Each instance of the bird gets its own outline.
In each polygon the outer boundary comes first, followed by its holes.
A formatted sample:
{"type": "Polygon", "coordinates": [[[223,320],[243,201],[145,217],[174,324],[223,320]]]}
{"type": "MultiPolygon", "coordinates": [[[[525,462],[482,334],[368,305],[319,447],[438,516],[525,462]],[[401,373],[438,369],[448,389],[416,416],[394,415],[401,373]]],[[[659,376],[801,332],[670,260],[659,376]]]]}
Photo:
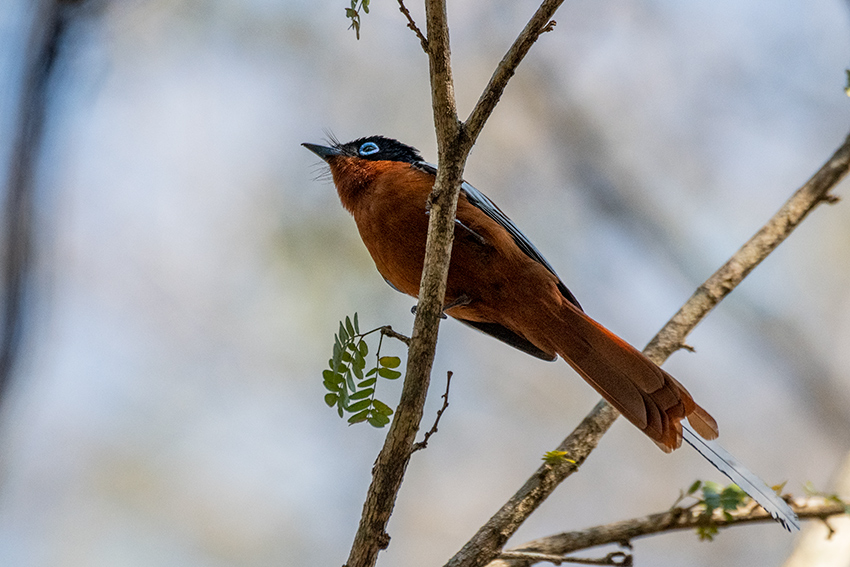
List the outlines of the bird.
{"type": "MultiPolygon", "coordinates": [[[[785,526],[800,526],[793,511],[762,481],[712,441],[720,435],[717,422],[676,379],[622,339],[589,316],[536,247],[492,200],[464,180],[459,193],[443,313],[536,358],[548,361],[561,357],[597,392],[666,453],[681,446],[683,438],[752,497],[785,526]],[[682,427],[686,419],[693,431],[682,427]]],[[[395,139],[377,135],[342,143],[332,138],[327,145],[301,144],[327,163],[343,207],[353,216],[357,229],[381,276],[393,289],[418,298],[429,219],[429,199],[436,177],[437,167],[425,161],[418,150],[395,139]]]]}

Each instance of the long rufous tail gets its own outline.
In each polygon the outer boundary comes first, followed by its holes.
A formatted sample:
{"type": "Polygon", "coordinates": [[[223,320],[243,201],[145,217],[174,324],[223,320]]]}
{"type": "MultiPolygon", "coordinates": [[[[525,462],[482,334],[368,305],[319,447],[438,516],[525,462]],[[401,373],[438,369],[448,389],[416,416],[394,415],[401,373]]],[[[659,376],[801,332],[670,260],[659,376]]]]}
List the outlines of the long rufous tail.
{"type": "Polygon", "coordinates": [[[757,476],[716,443],[711,442],[719,433],[715,420],[695,402],[684,386],[630,345],[587,316],[573,305],[565,301],[557,317],[562,325],[561,340],[555,340],[554,349],[610,403],[666,451],[680,447],[683,438],[705,458],[734,482],[789,531],[793,528],[800,529],[799,520],[791,508],[757,476]],[[683,427],[682,421],[686,417],[690,426],[683,427]]]}
{"type": "Polygon", "coordinates": [[[696,404],[684,386],[633,347],[590,318],[571,303],[564,301],[556,314],[557,332],[549,335],[554,350],[625,417],[657,443],[662,449],[668,452],[678,448],[682,441],[682,420],[686,418],[697,433],[705,439],[715,439],[718,435],[717,423],[703,408],[696,404]]]}

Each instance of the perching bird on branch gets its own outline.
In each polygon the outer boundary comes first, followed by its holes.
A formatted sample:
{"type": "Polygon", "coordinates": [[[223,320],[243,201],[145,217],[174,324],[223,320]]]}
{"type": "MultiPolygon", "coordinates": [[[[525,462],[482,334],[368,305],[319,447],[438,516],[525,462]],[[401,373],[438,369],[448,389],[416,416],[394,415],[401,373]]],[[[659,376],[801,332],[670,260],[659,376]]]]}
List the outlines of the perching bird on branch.
{"type": "MultiPolygon", "coordinates": [[[[699,435],[707,441],[718,437],[718,425],[678,381],[630,345],[589,317],[535,246],[493,202],[465,181],[459,195],[444,309],[446,314],[533,356],[552,362],[559,355],[612,405],[667,453],[681,446],[684,418],[699,435]]],[[[428,200],[435,181],[436,167],[425,162],[417,150],[390,138],[374,136],[342,144],[335,141],[329,146],[302,144],[328,163],[343,206],[353,215],[362,239],[382,276],[396,290],[418,298],[429,218],[428,200]]],[[[761,480],[729,456],[718,454],[711,445],[686,430],[683,437],[784,525],[798,525],[795,514],[761,480]]]]}

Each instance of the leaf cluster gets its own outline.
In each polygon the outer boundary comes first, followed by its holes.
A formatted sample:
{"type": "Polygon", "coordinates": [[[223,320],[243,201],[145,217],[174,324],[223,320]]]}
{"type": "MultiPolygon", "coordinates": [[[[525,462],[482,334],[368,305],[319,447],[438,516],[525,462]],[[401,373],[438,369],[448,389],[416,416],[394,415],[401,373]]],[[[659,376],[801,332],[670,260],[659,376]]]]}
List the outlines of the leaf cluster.
{"type": "Polygon", "coordinates": [[[347,316],[339,325],[339,329],[334,337],[333,354],[329,362],[329,368],[323,371],[323,384],[328,392],[323,399],[329,407],[336,407],[340,418],[349,413],[348,423],[352,424],[367,421],[373,426],[379,428],[388,424],[393,411],[390,407],[376,398],[375,394],[378,376],[391,381],[401,377],[401,372],[395,370],[401,363],[400,357],[390,356],[380,356],[383,337],[382,333],[375,356],[376,364],[366,371],[366,360],[369,350],[365,337],[382,329],[378,328],[362,333],[360,332],[357,312],[352,318],[347,316]]]}
{"type": "Polygon", "coordinates": [[[726,520],[730,522],[734,520],[731,512],[743,506],[749,500],[749,496],[739,487],[735,483],[724,487],[714,482],[697,480],[689,488],[686,495],[691,496],[701,489],[703,497],[696,503],[703,506],[704,510],[700,516],[697,528],[697,534],[700,540],[711,541],[718,533],[718,526],[711,520],[715,510],[721,510],[726,520]]]}
{"type": "Polygon", "coordinates": [[[354,29],[358,41],[360,38],[360,24],[361,26],[360,12],[361,8],[365,14],[369,14],[369,6],[370,0],[351,0],[350,7],[345,9],[346,17],[351,20],[351,24],[348,29],[354,29]]]}

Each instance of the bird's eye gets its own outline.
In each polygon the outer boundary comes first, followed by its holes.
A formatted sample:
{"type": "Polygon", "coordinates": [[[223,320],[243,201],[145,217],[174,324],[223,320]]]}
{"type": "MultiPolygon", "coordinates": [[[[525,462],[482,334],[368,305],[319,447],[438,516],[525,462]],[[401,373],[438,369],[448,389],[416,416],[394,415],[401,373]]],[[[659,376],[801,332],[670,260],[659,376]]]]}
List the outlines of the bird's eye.
{"type": "Polygon", "coordinates": [[[379,147],[375,143],[371,142],[364,142],[360,147],[358,151],[360,155],[365,156],[374,154],[379,151],[379,147]]]}

